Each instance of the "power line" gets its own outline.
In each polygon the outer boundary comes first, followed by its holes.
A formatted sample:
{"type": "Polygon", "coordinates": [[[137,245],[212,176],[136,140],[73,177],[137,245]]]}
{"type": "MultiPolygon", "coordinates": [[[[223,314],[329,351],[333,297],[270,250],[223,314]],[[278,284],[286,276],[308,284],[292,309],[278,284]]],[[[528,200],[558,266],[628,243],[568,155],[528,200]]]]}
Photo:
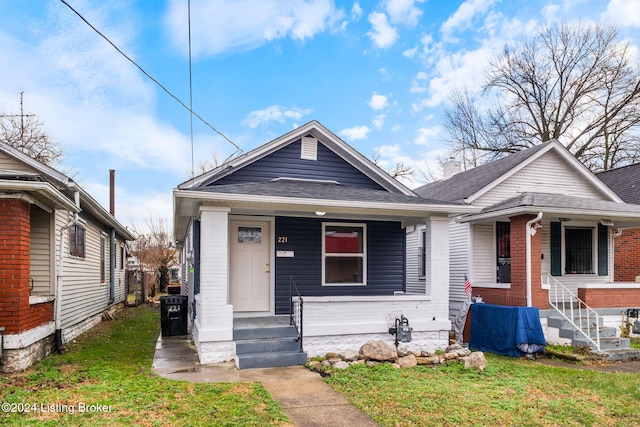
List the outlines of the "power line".
{"type": "MultiPolygon", "coordinates": [[[[192,53],[191,30],[191,0],[188,0],[188,48],[189,82],[189,106],[191,110],[193,105],[192,62],[192,53]]],[[[193,128],[193,116],[194,115],[190,114],[190,127],[191,149],[191,156],[192,166],[191,173],[193,179],[194,177],[194,151],[193,128]]]]}
{"type": "Polygon", "coordinates": [[[148,73],[139,65],[114,44],[109,38],[102,33],[70,5],[64,0],[59,0],[65,5],[83,21],[92,29],[106,41],[120,54],[137,68],[147,77],[162,89],[166,93],[170,96],[194,116],[200,120],[200,121],[235,147],[236,151],[230,157],[243,150],[220,131],[195,112],[175,95],[157,80],[148,73]]]}

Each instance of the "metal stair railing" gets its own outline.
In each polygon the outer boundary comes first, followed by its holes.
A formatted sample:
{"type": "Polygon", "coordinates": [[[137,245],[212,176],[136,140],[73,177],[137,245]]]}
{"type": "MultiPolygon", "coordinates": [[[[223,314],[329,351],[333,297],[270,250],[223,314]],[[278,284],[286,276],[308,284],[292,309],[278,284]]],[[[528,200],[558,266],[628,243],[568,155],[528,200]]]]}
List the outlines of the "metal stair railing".
{"type": "Polygon", "coordinates": [[[551,275],[547,273],[542,276],[543,282],[549,287],[549,304],[565,319],[570,322],[575,329],[594,345],[598,353],[601,349],[600,342],[600,323],[599,314],[584,302],[579,297],[551,275]]]}
{"type": "Polygon", "coordinates": [[[290,300],[290,325],[295,326],[297,333],[296,341],[298,341],[300,345],[300,352],[303,352],[303,299],[292,276],[290,276],[290,284],[289,288],[290,300]]]}

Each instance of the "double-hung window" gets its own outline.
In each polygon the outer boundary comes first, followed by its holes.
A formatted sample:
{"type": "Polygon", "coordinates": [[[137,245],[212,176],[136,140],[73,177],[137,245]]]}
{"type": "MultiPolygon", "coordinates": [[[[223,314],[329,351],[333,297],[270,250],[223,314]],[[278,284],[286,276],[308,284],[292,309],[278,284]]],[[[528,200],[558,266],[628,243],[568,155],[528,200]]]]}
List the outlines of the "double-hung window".
{"type": "Polygon", "coordinates": [[[77,223],[70,226],[68,230],[69,232],[69,251],[70,255],[85,258],[85,227],[81,224],[77,223]]]}
{"type": "Polygon", "coordinates": [[[322,281],[323,285],[366,285],[366,224],[338,223],[323,223],[322,229],[323,237],[322,241],[323,261],[322,281]]]}

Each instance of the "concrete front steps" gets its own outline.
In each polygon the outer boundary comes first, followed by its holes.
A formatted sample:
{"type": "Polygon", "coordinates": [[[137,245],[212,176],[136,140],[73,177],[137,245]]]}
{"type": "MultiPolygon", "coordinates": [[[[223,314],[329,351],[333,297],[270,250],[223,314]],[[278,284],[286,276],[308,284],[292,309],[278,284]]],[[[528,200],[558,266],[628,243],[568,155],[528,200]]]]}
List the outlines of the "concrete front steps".
{"type": "MultiPolygon", "coordinates": [[[[630,339],[617,337],[617,328],[603,326],[602,316],[599,320],[600,352],[608,355],[606,360],[615,361],[640,360],[640,350],[630,348],[630,339]]],[[[562,338],[566,338],[571,340],[571,344],[576,347],[590,347],[592,351],[596,351],[595,346],[567,320],[563,318],[558,314],[550,314],[548,318],[548,328],[558,328],[558,336],[562,338]]],[[[594,319],[589,319],[592,323],[590,336],[595,340],[596,336],[594,319]]],[[[587,324],[587,319],[583,318],[583,324],[587,324]]],[[[584,328],[584,332],[588,334],[588,328],[584,328]]]]}
{"type": "Polygon", "coordinates": [[[235,361],[237,369],[263,368],[303,365],[307,362],[307,353],[300,351],[300,343],[296,340],[297,334],[295,326],[279,324],[259,324],[234,328],[233,339],[234,339],[236,356],[235,361]]]}

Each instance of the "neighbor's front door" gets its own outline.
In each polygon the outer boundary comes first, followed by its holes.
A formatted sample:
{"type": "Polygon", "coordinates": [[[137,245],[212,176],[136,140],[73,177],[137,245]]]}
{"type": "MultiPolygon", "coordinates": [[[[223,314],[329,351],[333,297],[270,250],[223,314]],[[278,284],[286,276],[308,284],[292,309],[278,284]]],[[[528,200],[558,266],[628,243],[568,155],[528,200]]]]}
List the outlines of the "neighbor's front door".
{"type": "Polygon", "coordinates": [[[231,220],[230,225],[230,247],[231,251],[230,268],[230,300],[235,312],[249,312],[270,311],[270,223],[265,221],[231,220]]]}

